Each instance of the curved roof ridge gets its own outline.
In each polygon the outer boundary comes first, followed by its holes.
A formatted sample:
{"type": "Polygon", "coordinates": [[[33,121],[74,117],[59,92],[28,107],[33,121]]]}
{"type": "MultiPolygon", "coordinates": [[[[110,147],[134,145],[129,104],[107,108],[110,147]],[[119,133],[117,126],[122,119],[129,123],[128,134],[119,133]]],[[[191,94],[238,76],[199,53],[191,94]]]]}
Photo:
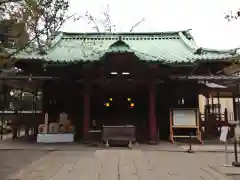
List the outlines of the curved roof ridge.
{"type": "Polygon", "coordinates": [[[59,32],[53,39],[51,42],[50,47],[46,50],[51,50],[53,48],[58,44],[59,44],[59,42],[63,39],[61,38],[65,35],[64,34],[63,32],[59,32]]]}
{"type": "Polygon", "coordinates": [[[178,33],[181,40],[191,49],[196,50],[200,48],[193,39],[192,36],[190,41],[189,38],[186,37],[186,33],[185,35],[184,32],[187,33],[185,32],[189,33],[189,30],[185,31],[182,31],[178,33]]]}
{"type": "Polygon", "coordinates": [[[61,31],[60,33],[64,35],[71,35],[69,36],[74,35],[72,36],[79,35],[119,35],[117,36],[122,35],[155,35],[174,34],[178,35],[179,32],[186,32],[190,30],[191,29],[187,29],[187,30],[170,31],[166,31],[152,32],[71,32],[61,31]]]}
{"type": "Polygon", "coordinates": [[[240,46],[239,48],[229,49],[215,49],[202,47],[198,46],[196,42],[195,42],[192,37],[191,39],[187,38],[186,34],[184,34],[184,32],[187,33],[191,33],[188,31],[190,30],[186,31],[179,32],[179,36],[188,47],[196,51],[199,50],[212,53],[222,53],[231,54],[235,54],[238,52],[236,51],[240,49],[240,46]]]}

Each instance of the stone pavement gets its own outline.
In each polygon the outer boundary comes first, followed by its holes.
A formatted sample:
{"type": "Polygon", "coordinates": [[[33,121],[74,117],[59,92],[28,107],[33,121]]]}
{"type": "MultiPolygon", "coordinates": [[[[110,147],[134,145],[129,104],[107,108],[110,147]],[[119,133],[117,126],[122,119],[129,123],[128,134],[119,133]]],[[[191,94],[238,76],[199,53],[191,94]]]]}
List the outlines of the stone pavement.
{"type": "MultiPolygon", "coordinates": [[[[60,151],[64,150],[69,151],[79,150],[94,149],[103,149],[106,147],[99,147],[88,145],[81,143],[70,143],[48,144],[40,144],[32,142],[28,142],[21,140],[17,140],[19,141],[0,141],[0,150],[41,150],[56,151],[60,151]]],[[[188,150],[190,145],[186,144],[173,144],[169,142],[165,141],[161,141],[160,143],[156,145],[140,144],[136,144],[132,147],[135,149],[138,149],[150,151],[159,151],[178,152],[184,152],[188,150]]],[[[203,144],[194,144],[193,146],[192,144],[192,149],[196,152],[224,152],[226,147],[222,144],[217,145],[203,144]]],[[[233,145],[228,144],[228,152],[234,152],[233,145]]],[[[238,152],[240,152],[240,147],[238,147],[238,152]]]]}
{"type": "Polygon", "coordinates": [[[106,150],[70,151],[55,151],[51,152],[46,155],[15,174],[9,176],[10,179],[33,180],[66,180],[64,179],[73,180],[160,180],[227,180],[227,177],[211,168],[200,158],[194,154],[190,154],[182,152],[151,151],[146,151],[138,149],[129,150],[125,149],[118,150],[114,149],[108,149],[106,150]]]}
{"type": "MultiPolygon", "coordinates": [[[[41,143],[40,144],[32,142],[33,143],[26,142],[19,140],[15,141],[0,141],[0,150],[39,150],[58,151],[64,151],[62,150],[69,151],[81,150],[92,149],[105,149],[105,146],[94,146],[86,144],[80,143],[56,143],[50,144],[52,143],[47,144],[41,143]]],[[[133,149],[139,149],[153,151],[160,151],[179,152],[183,152],[184,150],[183,148],[178,145],[170,143],[171,142],[162,141],[164,142],[160,142],[158,145],[138,144],[133,144],[133,149]]]]}
{"type": "Polygon", "coordinates": [[[29,164],[39,159],[49,153],[49,151],[41,151],[17,150],[19,151],[13,150],[4,150],[0,152],[0,180],[5,180],[7,177],[9,175],[16,172],[25,167],[29,164]]]}
{"type": "Polygon", "coordinates": [[[225,167],[223,166],[224,164],[231,165],[234,160],[234,154],[232,153],[228,153],[228,162],[226,162],[226,154],[217,152],[213,153],[199,152],[194,154],[196,155],[196,156],[207,164],[208,164],[208,166],[217,171],[228,176],[229,177],[233,177],[234,180],[240,180],[240,168],[236,167],[225,167]]]}
{"type": "Polygon", "coordinates": [[[35,150],[40,151],[38,150],[55,151],[63,151],[65,150],[70,151],[81,150],[85,150],[95,148],[96,150],[96,147],[92,147],[84,144],[72,143],[68,143],[50,144],[45,144],[31,143],[15,140],[17,141],[11,142],[13,141],[0,141],[0,150],[35,150]]]}

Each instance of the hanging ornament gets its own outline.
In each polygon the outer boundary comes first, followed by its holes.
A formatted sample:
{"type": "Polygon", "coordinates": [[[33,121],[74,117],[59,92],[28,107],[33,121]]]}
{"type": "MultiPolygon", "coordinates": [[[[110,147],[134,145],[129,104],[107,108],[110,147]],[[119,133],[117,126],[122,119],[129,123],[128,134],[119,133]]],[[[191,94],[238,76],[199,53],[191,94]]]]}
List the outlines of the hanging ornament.
{"type": "Polygon", "coordinates": [[[109,101],[108,103],[107,101],[105,104],[104,102],[104,106],[109,107],[110,105],[109,101]]]}
{"type": "Polygon", "coordinates": [[[180,103],[184,104],[184,98],[182,98],[182,102],[180,103]]]}
{"type": "Polygon", "coordinates": [[[135,107],[135,103],[130,103],[130,108],[134,108],[135,107]]]}

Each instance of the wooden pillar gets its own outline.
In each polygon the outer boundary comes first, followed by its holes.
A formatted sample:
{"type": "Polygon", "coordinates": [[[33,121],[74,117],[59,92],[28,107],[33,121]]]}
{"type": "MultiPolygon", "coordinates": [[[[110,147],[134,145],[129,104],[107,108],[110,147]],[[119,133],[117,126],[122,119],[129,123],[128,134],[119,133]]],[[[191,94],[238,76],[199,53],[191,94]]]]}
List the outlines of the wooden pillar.
{"type": "Polygon", "coordinates": [[[217,100],[218,112],[220,116],[221,113],[221,106],[220,99],[219,90],[217,93],[217,100]]]}
{"type": "Polygon", "coordinates": [[[214,100],[212,94],[211,97],[211,110],[212,114],[215,114],[214,107],[214,100]]]}
{"type": "Polygon", "coordinates": [[[239,119],[239,99],[238,94],[236,98],[235,96],[235,100],[236,114],[236,121],[240,120],[239,119]]]}
{"type": "Polygon", "coordinates": [[[233,119],[230,119],[236,121],[237,119],[237,115],[236,108],[237,110],[236,105],[236,95],[235,94],[237,93],[233,92],[233,98],[232,96],[233,100],[233,119]]]}
{"type": "Polygon", "coordinates": [[[149,91],[149,127],[150,143],[152,144],[156,144],[158,139],[157,136],[157,130],[156,113],[156,88],[155,84],[151,83],[153,84],[150,84],[149,91]]]}
{"type": "Polygon", "coordinates": [[[210,96],[209,98],[210,94],[208,93],[206,97],[206,105],[204,113],[204,121],[205,119],[204,124],[204,132],[205,134],[209,134],[209,121],[210,107],[210,96]]]}
{"type": "Polygon", "coordinates": [[[86,139],[87,137],[88,132],[89,128],[90,120],[90,112],[91,114],[90,110],[91,104],[90,106],[91,97],[90,86],[88,85],[86,85],[84,91],[84,112],[82,113],[84,113],[83,117],[84,115],[83,120],[83,138],[86,139]]]}
{"type": "Polygon", "coordinates": [[[227,124],[228,120],[228,111],[226,107],[224,110],[224,120],[227,124]]]}
{"type": "Polygon", "coordinates": [[[234,119],[236,122],[239,118],[239,98],[238,87],[238,83],[236,89],[233,93],[233,107],[234,115],[234,119]]]}
{"type": "Polygon", "coordinates": [[[210,94],[208,94],[207,97],[207,112],[206,110],[207,114],[207,116],[210,112],[210,94]]]}
{"type": "Polygon", "coordinates": [[[235,99],[236,101],[235,100],[236,104],[236,111],[237,117],[236,115],[236,120],[239,121],[240,115],[240,108],[239,95],[239,84],[237,84],[236,95],[235,99]]]}

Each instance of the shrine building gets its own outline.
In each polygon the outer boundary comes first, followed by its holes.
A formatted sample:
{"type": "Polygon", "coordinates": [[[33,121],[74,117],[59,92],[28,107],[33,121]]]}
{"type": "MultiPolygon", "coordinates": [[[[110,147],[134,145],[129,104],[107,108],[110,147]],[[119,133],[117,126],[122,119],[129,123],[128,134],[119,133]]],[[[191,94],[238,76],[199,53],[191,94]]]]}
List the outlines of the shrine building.
{"type": "MultiPolygon", "coordinates": [[[[222,51],[213,49],[208,49],[197,46],[189,30],[184,31],[137,33],[77,33],[59,32],[53,39],[49,48],[41,51],[34,51],[27,48],[13,56],[14,66],[22,70],[16,75],[20,78],[26,77],[33,82],[37,82],[29,89],[40,88],[42,93],[42,113],[48,113],[50,122],[56,122],[61,112],[66,112],[69,118],[74,125],[77,139],[83,139],[92,127],[92,121],[99,128],[103,125],[115,126],[120,125],[134,125],[136,129],[136,138],[138,142],[149,141],[168,140],[171,132],[170,126],[174,128],[171,109],[194,109],[199,110],[199,94],[208,98],[215,97],[216,99],[225,97],[232,98],[234,93],[226,81],[233,83],[236,78],[225,74],[224,69],[238,62],[240,57],[236,49],[222,51]],[[219,86],[209,86],[211,82],[219,86]]],[[[25,88],[24,83],[20,84],[25,88]]]]}

